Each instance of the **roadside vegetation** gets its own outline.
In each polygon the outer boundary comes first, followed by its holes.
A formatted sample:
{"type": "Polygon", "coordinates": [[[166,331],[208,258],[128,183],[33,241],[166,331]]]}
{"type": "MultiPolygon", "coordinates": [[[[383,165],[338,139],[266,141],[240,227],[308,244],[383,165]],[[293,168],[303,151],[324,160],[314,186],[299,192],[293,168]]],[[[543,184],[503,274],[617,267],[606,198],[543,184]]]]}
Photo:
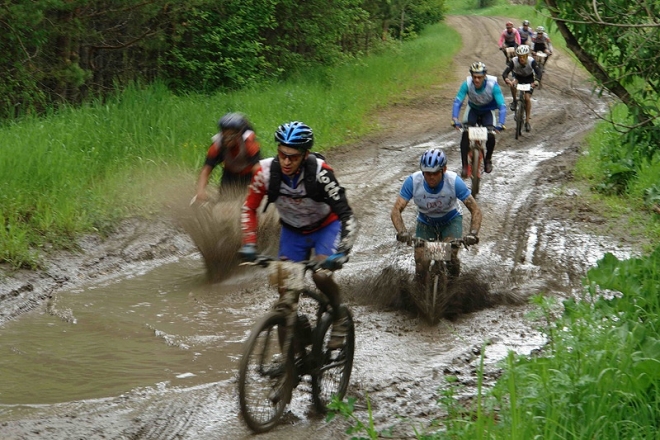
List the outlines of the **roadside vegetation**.
{"type": "Polygon", "coordinates": [[[266,156],[275,152],[271,133],[284,121],[300,119],[314,128],[319,150],[343,144],[376,128],[368,117],[378,108],[406,99],[447,77],[460,42],[456,32],[441,23],[429,28],[417,38],[402,42],[392,41],[381,53],[333,66],[310,68],[285,80],[225,93],[176,95],[160,82],[145,86],[135,85],[112,97],[80,107],[64,107],[45,116],[31,117],[0,127],[0,218],[5,226],[0,229],[0,260],[15,267],[38,268],[44,250],[73,247],[78,234],[90,232],[107,233],[124,217],[148,214],[158,209],[160,197],[155,196],[160,181],[182,173],[195,173],[200,169],[218,118],[228,111],[244,111],[254,125],[266,156]]]}

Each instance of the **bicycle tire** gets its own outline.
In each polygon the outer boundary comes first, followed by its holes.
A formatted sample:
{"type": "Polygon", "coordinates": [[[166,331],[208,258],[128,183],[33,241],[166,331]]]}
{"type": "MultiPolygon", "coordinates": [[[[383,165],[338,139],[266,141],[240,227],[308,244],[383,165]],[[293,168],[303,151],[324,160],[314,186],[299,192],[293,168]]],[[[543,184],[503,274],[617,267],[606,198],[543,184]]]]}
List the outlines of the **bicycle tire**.
{"type": "Polygon", "coordinates": [[[521,94],[517,102],[516,111],[516,130],[515,139],[518,139],[521,134],[525,116],[524,115],[524,94],[521,94]]]}
{"type": "Polygon", "coordinates": [[[285,328],[286,322],[286,316],[280,312],[270,312],[253,326],[251,333],[244,346],[244,352],[240,362],[238,381],[239,402],[243,419],[251,430],[257,433],[262,433],[270,430],[278,423],[290,398],[292,390],[292,378],[294,371],[291,353],[285,359],[281,352],[278,334],[278,328],[285,328]],[[274,399],[272,394],[279,388],[278,399],[274,399]]]}
{"type": "Polygon", "coordinates": [[[481,155],[479,149],[475,149],[472,155],[472,163],[471,167],[472,177],[471,175],[472,184],[471,191],[473,196],[475,197],[478,195],[480,188],[480,159],[481,155]]]}
{"type": "Polygon", "coordinates": [[[317,363],[312,373],[312,397],[315,408],[321,414],[327,412],[327,406],[331,401],[333,395],[342,400],[347,391],[352,370],[355,346],[355,333],[354,322],[350,310],[344,306],[340,306],[347,316],[349,322],[345,345],[341,349],[329,350],[327,346],[330,338],[333,319],[330,313],[325,313],[321,318],[316,328],[313,347],[313,358],[317,363]]]}

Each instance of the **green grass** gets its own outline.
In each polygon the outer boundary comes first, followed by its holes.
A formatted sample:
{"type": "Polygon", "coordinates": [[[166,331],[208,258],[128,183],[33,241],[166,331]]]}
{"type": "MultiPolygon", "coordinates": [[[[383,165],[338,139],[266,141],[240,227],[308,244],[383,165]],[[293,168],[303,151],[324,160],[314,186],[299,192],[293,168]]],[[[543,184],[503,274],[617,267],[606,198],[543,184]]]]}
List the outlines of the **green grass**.
{"type": "MultiPolygon", "coordinates": [[[[381,53],[335,67],[312,69],[286,82],[269,84],[228,94],[174,96],[162,85],[136,86],[103,103],[94,103],[78,109],[64,109],[47,117],[26,119],[0,129],[0,220],[4,226],[0,231],[0,261],[16,267],[36,268],[41,264],[43,252],[55,248],[72,248],[78,235],[89,232],[108,233],[121,219],[131,216],[148,216],[157,211],[162,197],[156,197],[159,186],[169,175],[195,175],[201,166],[218,118],[228,111],[244,112],[254,125],[266,156],[275,152],[272,134],[279,124],[292,120],[302,120],[314,129],[317,149],[322,150],[347,143],[377,129],[371,117],[378,109],[413,96],[434,83],[451,80],[452,57],[460,47],[458,33],[444,24],[439,24],[429,28],[416,39],[402,44],[393,43],[381,53]]],[[[190,177],[191,195],[195,177],[190,177]]]]}

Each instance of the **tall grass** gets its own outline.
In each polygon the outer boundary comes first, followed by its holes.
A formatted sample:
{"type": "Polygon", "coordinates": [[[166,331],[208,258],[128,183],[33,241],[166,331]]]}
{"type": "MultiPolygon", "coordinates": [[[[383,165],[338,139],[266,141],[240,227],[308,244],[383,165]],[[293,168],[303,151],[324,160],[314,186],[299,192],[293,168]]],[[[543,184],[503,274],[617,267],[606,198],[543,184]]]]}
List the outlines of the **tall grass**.
{"type": "Polygon", "coordinates": [[[157,209],[154,194],[161,180],[167,176],[193,174],[200,168],[220,115],[230,111],[245,112],[254,125],[266,156],[275,152],[272,134],[279,124],[292,120],[302,120],[314,129],[317,148],[322,150],[346,143],[377,128],[371,116],[380,108],[409,97],[427,88],[431,84],[454,80],[450,77],[452,58],[461,45],[455,31],[439,23],[429,28],[416,39],[402,44],[394,43],[381,53],[335,67],[312,69],[286,82],[267,84],[229,94],[174,96],[162,85],[134,86],[103,103],[94,103],[78,109],[66,109],[42,118],[27,119],[0,129],[0,260],[16,267],[38,267],[44,249],[73,247],[78,234],[95,231],[106,234],[120,219],[133,215],[148,215],[157,209]]]}

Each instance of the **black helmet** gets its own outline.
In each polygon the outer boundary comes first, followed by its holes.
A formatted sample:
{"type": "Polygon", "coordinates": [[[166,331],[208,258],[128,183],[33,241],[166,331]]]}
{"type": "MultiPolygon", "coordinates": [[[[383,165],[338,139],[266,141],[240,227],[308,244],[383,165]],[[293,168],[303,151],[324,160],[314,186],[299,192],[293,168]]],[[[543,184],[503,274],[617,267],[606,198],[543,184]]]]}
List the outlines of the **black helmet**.
{"type": "Polygon", "coordinates": [[[314,139],[312,129],[304,123],[297,121],[293,121],[279,126],[275,133],[275,141],[279,144],[300,150],[309,150],[313,147],[314,139]]]}
{"type": "Polygon", "coordinates": [[[250,126],[245,116],[239,113],[226,113],[218,122],[218,126],[221,131],[227,129],[235,130],[242,133],[250,126]]]}
{"type": "Polygon", "coordinates": [[[523,26],[529,26],[530,24],[529,20],[524,20],[522,23],[523,26]]]}

